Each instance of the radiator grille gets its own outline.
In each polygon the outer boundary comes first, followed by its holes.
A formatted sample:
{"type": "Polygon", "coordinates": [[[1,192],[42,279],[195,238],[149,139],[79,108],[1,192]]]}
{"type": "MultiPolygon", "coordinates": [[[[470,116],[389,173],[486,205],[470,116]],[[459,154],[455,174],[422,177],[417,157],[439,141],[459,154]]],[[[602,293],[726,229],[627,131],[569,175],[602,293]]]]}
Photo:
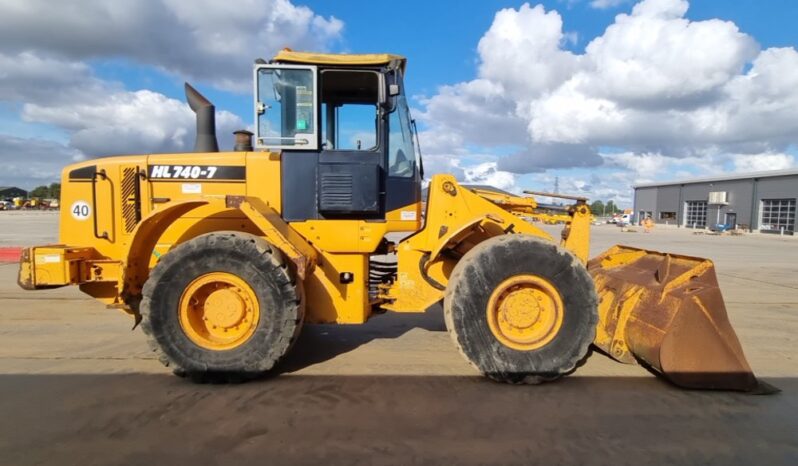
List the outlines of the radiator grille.
{"type": "Polygon", "coordinates": [[[121,195],[122,215],[126,232],[132,232],[135,228],[138,221],[137,216],[137,200],[135,195],[137,179],[137,168],[124,168],[121,184],[121,195]]]}

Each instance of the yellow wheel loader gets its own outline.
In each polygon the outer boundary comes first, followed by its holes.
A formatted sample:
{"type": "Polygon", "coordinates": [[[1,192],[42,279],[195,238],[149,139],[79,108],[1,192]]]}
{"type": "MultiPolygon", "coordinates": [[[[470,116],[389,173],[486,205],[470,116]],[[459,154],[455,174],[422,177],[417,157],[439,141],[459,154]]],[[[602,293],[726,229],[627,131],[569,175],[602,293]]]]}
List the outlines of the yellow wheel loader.
{"type": "Polygon", "coordinates": [[[458,184],[453,175],[432,176],[423,217],[421,191],[423,168],[404,87],[406,59],[391,54],[339,55],[282,51],[269,61],[257,60],[254,67],[254,132],[236,131],[234,151],[218,152],[213,105],[187,84],[187,100],[197,117],[197,142],[193,153],[120,156],[91,160],[65,167],[61,180],[60,244],[31,247],[22,252],[19,286],[30,290],[77,284],[84,293],[135,317],[162,363],[196,380],[241,380],[267,372],[288,352],[304,323],[362,324],[378,312],[422,312],[442,300],[446,324],[456,346],[475,368],[492,379],[512,383],[548,382],[574,371],[587,356],[591,344],[623,363],[642,363],[683,387],[752,390],[758,386],[727,318],[711,261],[617,246],[588,262],[590,212],[582,199],[569,208],[570,221],[560,240],[458,184]]]}

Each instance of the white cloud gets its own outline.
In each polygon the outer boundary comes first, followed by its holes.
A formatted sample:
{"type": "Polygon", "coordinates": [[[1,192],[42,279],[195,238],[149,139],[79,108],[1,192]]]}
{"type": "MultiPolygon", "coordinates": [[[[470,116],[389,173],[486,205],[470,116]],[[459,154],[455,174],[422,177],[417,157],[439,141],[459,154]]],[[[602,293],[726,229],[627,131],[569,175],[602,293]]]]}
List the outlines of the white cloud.
{"type": "MultiPolygon", "coordinates": [[[[634,181],[670,178],[677,173],[698,175],[717,174],[725,169],[780,168],[796,162],[785,151],[798,143],[798,52],[793,48],[769,48],[761,51],[755,39],[741,31],[734,23],[716,19],[692,21],[684,17],[690,4],[685,0],[642,0],[629,13],[619,14],[601,35],[593,39],[581,54],[567,50],[562,18],[557,12],[524,4],[520,8],[500,10],[479,43],[479,66],[475,80],[447,85],[437,94],[422,100],[426,133],[452,145],[446,151],[465,158],[471,153],[507,153],[506,144],[520,148],[511,156],[495,157],[498,169],[519,173],[534,173],[544,169],[599,166],[620,171],[621,176],[600,178],[571,186],[578,190],[588,186],[597,192],[611,183],[621,183],[620,189],[628,191],[634,181]],[[626,155],[602,154],[600,159],[594,148],[612,148],[626,155]]],[[[620,2],[596,0],[592,7],[614,7],[620,2]]]]}
{"type": "MultiPolygon", "coordinates": [[[[192,151],[193,147],[195,117],[188,105],[183,102],[149,90],[128,91],[119,83],[101,80],[94,75],[88,65],[81,62],[72,62],[31,52],[21,52],[16,54],[0,55],[0,100],[21,105],[20,117],[26,122],[48,124],[67,132],[71,149],[87,156],[109,155],[131,153],[192,151]]],[[[221,147],[231,147],[230,132],[245,126],[240,118],[226,111],[217,111],[217,125],[221,147]]],[[[11,163],[14,156],[12,152],[0,152],[5,163],[11,163]]],[[[68,163],[68,159],[56,161],[48,158],[42,163],[68,163]]]]}
{"type": "Polygon", "coordinates": [[[321,17],[306,7],[294,5],[287,0],[247,0],[243,2],[221,2],[213,0],[139,0],[132,2],[97,0],[83,0],[77,5],[72,2],[55,2],[47,0],[0,0],[0,17],[4,26],[0,29],[0,50],[7,53],[31,50],[48,53],[70,61],[83,61],[99,58],[123,58],[154,67],[187,79],[206,82],[223,89],[246,91],[251,87],[250,72],[255,53],[264,54],[266,59],[283,47],[318,50],[327,48],[340,38],[344,23],[337,19],[321,17]]]}
{"type": "Polygon", "coordinates": [[[85,157],[77,150],[55,142],[32,139],[21,138],[0,134],[0,154],[2,154],[2,164],[3,168],[0,172],[0,186],[14,186],[26,189],[30,189],[38,185],[47,184],[58,180],[61,169],[65,163],[80,161],[85,157]]]}
{"type": "Polygon", "coordinates": [[[757,56],[757,46],[752,38],[740,32],[733,23],[716,20],[693,22],[683,18],[688,2],[681,0],[646,0],[636,5],[631,14],[620,14],[601,36],[591,41],[583,55],[579,56],[580,68],[558,84],[553,91],[537,99],[528,99],[521,104],[527,110],[520,113],[527,118],[529,137],[536,142],[557,143],[576,143],[625,147],[636,146],[669,152],[677,145],[701,145],[721,143],[729,134],[717,134],[723,119],[730,112],[722,106],[732,100],[728,87],[750,61],[757,56]]]}
{"type": "MultiPolygon", "coordinates": [[[[74,102],[57,105],[25,104],[21,115],[26,121],[51,124],[70,131],[70,146],[89,156],[109,155],[132,153],[173,152],[191,152],[193,148],[195,116],[185,103],[148,90],[131,92],[125,91],[113,93],[104,93],[104,98],[84,103],[74,102]]],[[[217,130],[222,147],[231,147],[231,132],[244,126],[240,118],[228,112],[217,112],[217,130]]]]}
{"type": "Polygon", "coordinates": [[[466,160],[455,154],[433,154],[425,153],[423,160],[426,180],[428,181],[431,175],[438,173],[445,173],[453,175],[460,182],[471,184],[484,184],[511,191],[516,191],[517,174],[502,169],[497,162],[495,156],[480,154],[470,154],[466,160]]]}
{"type": "Polygon", "coordinates": [[[425,133],[424,145],[433,151],[442,150],[450,150],[462,144],[466,137],[471,144],[489,145],[522,144],[526,141],[525,122],[515,114],[514,104],[501,84],[485,79],[477,79],[472,81],[441,87],[438,94],[430,98],[420,97],[419,101],[425,106],[419,116],[419,120],[425,123],[429,128],[425,133]]]}
{"type": "Polygon", "coordinates": [[[91,68],[85,63],[61,59],[44,54],[28,51],[5,53],[0,52],[0,101],[18,102],[52,103],[57,104],[90,100],[94,101],[103,97],[104,92],[122,90],[122,85],[102,81],[93,76],[91,68]]]}
{"type": "Polygon", "coordinates": [[[480,77],[499,85],[508,91],[512,97],[533,98],[557,86],[579,68],[579,57],[561,48],[566,39],[562,29],[562,19],[556,11],[546,12],[542,5],[531,7],[525,3],[518,10],[510,9],[502,9],[496,14],[492,25],[479,42],[478,49],[481,58],[480,77]]]}
{"type": "Polygon", "coordinates": [[[714,94],[735,75],[739,74],[745,64],[757,54],[757,46],[752,38],[740,32],[733,23],[716,20],[693,22],[682,17],[688,8],[685,0],[647,0],[635,6],[631,15],[619,14],[603,35],[588,43],[584,57],[579,90],[588,95],[612,100],[626,107],[649,109],[693,108],[717,98],[714,94]]]}
{"type": "Polygon", "coordinates": [[[623,4],[628,2],[630,0],[591,0],[590,6],[597,9],[608,9],[617,7],[623,4]]]}
{"type": "MultiPolygon", "coordinates": [[[[193,150],[195,123],[194,115],[183,101],[146,89],[129,90],[121,83],[102,79],[94,73],[91,60],[123,60],[158,69],[181,78],[208,84],[224,90],[247,91],[251,90],[251,65],[258,52],[268,59],[275,51],[286,46],[301,49],[326,49],[340,38],[343,23],[337,19],[320,17],[308,8],[294,5],[286,0],[247,0],[245,4],[213,1],[145,0],[134,2],[83,1],[78,5],[66,2],[0,0],[0,104],[14,112],[18,108],[20,121],[34,123],[42,138],[55,137],[67,144],[41,139],[21,139],[0,133],[0,156],[4,169],[0,178],[11,184],[27,184],[57,180],[61,167],[79,158],[129,153],[186,152],[193,150]]],[[[222,110],[217,112],[216,122],[220,146],[224,149],[232,146],[232,131],[246,126],[238,116],[222,110]]]]}
{"type": "Polygon", "coordinates": [[[628,180],[630,185],[640,183],[653,182],[664,173],[714,172],[718,173],[723,171],[723,167],[728,156],[721,154],[705,154],[678,158],[666,156],[660,153],[654,153],[646,152],[642,153],[628,152],[603,154],[602,155],[608,168],[620,168],[628,180]]]}
{"type": "Polygon", "coordinates": [[[788,169],[796,167],[796,161],[794,157],[788,154],[765,153],[765,154],[750,155],[748,154],[736,154],[732,156],[735,171],[740,172],[749,172],[788,169]]]}
{"type": "Polygon", "coordinates": [[[463,182],[470,184],[481,184],[493,186],[500,189],[509,190],[513,190],[515,186],[515,176],[511,173],[497,169],[497,164],[494,162],[486,162],[463,169],[463,182]]]}

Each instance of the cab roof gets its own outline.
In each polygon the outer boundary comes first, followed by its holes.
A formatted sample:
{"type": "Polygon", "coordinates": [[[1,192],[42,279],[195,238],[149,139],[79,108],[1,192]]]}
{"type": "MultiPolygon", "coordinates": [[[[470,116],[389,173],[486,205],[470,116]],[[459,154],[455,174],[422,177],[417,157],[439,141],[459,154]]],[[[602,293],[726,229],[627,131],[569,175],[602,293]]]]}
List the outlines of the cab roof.
{"type": "Polygon", "coordinates": [[[283,49],[276,54],[272,60],[273,62],[286,63],[295,63],[317,65],[353,66],[386,65],[393,65],[399,68],[404,73],[406,66],[406,58],[399,55],[385,53],[377,54],[338,54],[307,52],[299,52],[288,49],[283,49]]]}

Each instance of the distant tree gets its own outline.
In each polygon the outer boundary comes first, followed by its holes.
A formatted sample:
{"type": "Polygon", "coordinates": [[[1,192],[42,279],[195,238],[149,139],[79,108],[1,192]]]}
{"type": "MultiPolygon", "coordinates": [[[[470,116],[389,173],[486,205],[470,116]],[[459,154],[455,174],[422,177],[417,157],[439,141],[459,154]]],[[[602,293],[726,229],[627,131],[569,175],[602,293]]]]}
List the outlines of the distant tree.
{"type": "Polygon", "coordinates": [[[54,199],[60,199],[60,196],[61,184],[56,182],[55,183],[51,183],[48,189],[49,191],[49,198],[54,199]]]}
{"type": "Polygon", "coordinates": [[[29,197],[34,198],[45,198],[49,197],[49,188],[46,186],[42,185],[35,188],[29,192],[29,197]]]}
{"type": "Polygon", "coordinates": [[[605,206],[603,202],[599,200],[593,202],[590,206],[591,214],[599,216],[604,215],[604,210],[605,206]]]}
{"type": "Polygon", "coordinates": [[[606,207],[606,213],[610,215],[623,212],[622,211],[622,210],[618,208],[616,204],[611,200],[607,202],[606,207]]]}

